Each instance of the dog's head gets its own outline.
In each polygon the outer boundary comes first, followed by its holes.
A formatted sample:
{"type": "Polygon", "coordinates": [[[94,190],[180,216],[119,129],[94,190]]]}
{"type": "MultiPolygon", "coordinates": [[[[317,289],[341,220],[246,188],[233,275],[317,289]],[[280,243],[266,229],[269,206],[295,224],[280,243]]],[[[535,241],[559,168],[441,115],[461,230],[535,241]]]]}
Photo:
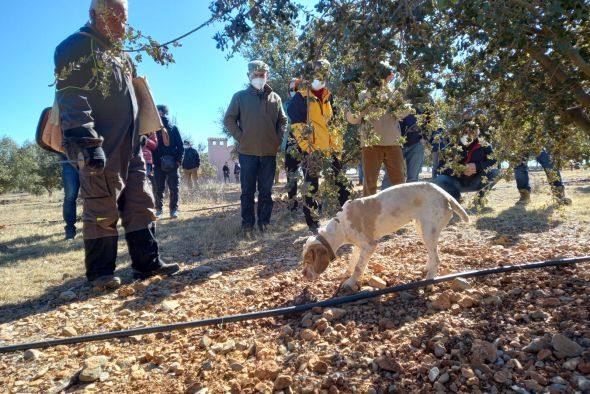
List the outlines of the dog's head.
{"type": "Polygon", "coordinates": [[[312,236],[307,239],[303,249],[303,275],[310,280],[314,280],[318,278],[320,274],[326,270],[330,262],[330,255],[327,249],[315,236],[312,236]]]}

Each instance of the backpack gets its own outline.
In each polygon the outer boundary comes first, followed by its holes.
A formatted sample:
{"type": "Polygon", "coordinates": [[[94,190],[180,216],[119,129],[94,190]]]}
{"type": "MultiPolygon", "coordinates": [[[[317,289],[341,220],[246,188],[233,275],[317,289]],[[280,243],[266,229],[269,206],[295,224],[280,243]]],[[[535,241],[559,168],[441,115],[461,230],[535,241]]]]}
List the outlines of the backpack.
{"type": "Polygon", "coordinates": [[[50,152],[61,154],[65,153],[63,142],[64,142],[63,133],[61,126],[59,114],[59,109],[55,100],[53,107],[45,108],[42,112],[37,126],[35,138],[37,144],[42,148],[50,152]]]}

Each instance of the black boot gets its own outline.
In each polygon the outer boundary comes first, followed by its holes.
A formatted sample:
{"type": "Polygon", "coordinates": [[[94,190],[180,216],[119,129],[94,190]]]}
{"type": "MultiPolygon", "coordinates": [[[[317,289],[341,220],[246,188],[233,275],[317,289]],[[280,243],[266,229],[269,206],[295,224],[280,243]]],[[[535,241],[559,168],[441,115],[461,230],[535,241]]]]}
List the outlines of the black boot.
{"type": "Polygon", "coordinates": [[[171,275],[179,270],[179,264],[168,264],[161,261],[159,255],[158,243],[155,237],[155,226],[151,226],[142,230],[126,233],[125,235],[132,263],[132,267],[134,271],[134,278],[139,279],[144,279],[156,275],[171,275]]]}
{"type": "Polygon", "coordinates": [[[117,247],[118,237],[116,236],[94,239],[84,240],[85,252],[85,258],[86,274],[88,281],[94,281],[99,278],[107,276],[113,276],[116,267],[117,247]]]}

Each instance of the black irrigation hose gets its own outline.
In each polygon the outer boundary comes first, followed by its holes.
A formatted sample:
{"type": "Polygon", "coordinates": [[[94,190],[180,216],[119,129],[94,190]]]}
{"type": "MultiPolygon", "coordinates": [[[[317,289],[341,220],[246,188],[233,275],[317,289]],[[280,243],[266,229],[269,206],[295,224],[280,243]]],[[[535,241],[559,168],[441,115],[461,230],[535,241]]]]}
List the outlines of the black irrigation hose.
{"type": "Polygon", "coordinates": [[[51,347],[52,346],[72,344],[127,337],[183,329],[200,327],[266,318],[304,312],[316,307],[331,307],[387,294],[410,290],[452,280],[460,277],[465,278],[478,277],[502,273],[524,270],[569,265],[586,262],[590,262],[590,256],[567,258],[506,266],[456,273],[430,279],[418,281],[369,292],[363,292],[352,295],[334,298],[323,301],[300,305],[263,311],[178,323],[102,333],[83,336],[65,338],[19,344],[0,347],[0,354],[22,350],[51,347]]]}

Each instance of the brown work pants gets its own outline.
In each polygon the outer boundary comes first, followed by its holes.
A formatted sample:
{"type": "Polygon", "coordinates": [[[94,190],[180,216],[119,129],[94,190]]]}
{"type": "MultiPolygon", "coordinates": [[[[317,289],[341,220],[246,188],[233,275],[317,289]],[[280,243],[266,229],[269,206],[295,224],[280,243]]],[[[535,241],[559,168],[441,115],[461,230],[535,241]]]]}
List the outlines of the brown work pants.
{"type": "Polygon", "coordinates": [[[196,168],[190,169],[183,169],[182,174],[183,182],[188,188],[192,189],[196,187],[198,183],[198,173],[199,169],[197,166],[196,168]]]}
{"type": "Polygon", "coordinates": [[[126,233],[147,229],[155,220],[154,199],[151,186],[146,178],[145,162],[141,154],[129,160],[129,166],[126,172],[118,171],[108,168],[101,175],[91,175],[85,167],[80,172],[80,179],[81,195],[83,199],[83,239],[88,240],[118,236],[116,225],[119,219],[126,233]]]}
{"type": "Polygon", "coordinates": [[[381,167],[384,164],[387,170],[386,172],[389,176],[391,185],[403,184],[405,180],[405,173],[403,155],[401,146],[385,146],[375,145],[362,148],[362,155],[364,179],[363,188],[363,196],[369,196],[377,193],[377,184],[381,167]]]}

